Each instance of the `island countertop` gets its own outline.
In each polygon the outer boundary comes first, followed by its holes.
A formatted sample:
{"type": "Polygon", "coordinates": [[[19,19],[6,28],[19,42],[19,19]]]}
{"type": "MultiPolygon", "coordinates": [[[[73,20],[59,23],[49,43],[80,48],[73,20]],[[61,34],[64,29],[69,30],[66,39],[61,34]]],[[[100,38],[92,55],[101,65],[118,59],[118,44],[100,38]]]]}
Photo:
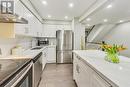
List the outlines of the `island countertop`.
{"type": "Polygon", "coordinates": [[[84,61],[86,62],[99,73],[109,80],[110,81],[117,85],[117,87],[119,86],[120,87],[130,87],[130,75],[129,77],[130,73],[130,58],[125,57],[123,56],[119,56],[120,60],[120,63],[118,64],[111,63],[104,60],[106,54],[105,53],[105,52],[97,50],[74,50],[73,52],[77,55],[84,61]]]}

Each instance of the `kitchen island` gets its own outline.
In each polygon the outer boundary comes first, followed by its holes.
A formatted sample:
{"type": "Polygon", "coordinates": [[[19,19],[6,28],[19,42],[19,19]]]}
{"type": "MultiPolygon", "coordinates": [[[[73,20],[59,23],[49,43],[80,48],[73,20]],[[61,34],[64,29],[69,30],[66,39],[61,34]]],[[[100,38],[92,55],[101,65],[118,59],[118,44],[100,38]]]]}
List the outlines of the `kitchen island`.
{"type": "Polygon", "coordinates": [[[129,83],[130,77],[130,59],[126,57],[122,56],[119,56],[120,60],[120,63],[118,64],[111,63],[104,60],[105,56],[105,52],[97,50],[82,50],[84,51],[79,50],[78,50],[73,51],[74,55],[74,71],[73,77],[76,82],[78,86],[79,87],[130,87],[130,81],[129,83]]]}

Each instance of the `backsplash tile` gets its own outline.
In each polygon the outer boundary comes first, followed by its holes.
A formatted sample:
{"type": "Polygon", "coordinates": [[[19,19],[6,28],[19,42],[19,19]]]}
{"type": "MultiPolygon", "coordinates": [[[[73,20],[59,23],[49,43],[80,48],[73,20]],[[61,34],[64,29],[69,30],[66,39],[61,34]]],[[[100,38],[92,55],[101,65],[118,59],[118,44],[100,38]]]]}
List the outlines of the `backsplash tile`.
{"type": "Polygon", "coordinates": [[[26,50],[32,47],[33,46],[31,45],[36,46],[36,40],[37,42],[36,38],[24,37],[20,37],[19,35],[19,37],[7,39],[0,39],[0,47],[2,52],[2,56],[6,56],[11,54],[11,49],[16,46],[17,46],[17,45],[22,47],[22,48],[26,50]]]}

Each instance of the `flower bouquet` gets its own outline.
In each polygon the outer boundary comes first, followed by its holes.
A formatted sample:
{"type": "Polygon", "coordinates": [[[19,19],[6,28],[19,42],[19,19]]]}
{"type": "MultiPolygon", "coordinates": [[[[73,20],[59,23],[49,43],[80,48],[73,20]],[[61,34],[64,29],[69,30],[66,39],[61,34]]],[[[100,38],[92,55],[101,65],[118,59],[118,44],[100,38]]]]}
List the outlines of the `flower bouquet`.
{"type": "Polygon", "coordinates": [[[105,51],[107,55],[106,54],[105,60],[113,63],[119,63],[120,61],[118,55],[120,51],[125,50],[127,49],[122,45],[118,45],[114,44],[112,45],[106,44],[102,44],[101,48],[105,51]]]}

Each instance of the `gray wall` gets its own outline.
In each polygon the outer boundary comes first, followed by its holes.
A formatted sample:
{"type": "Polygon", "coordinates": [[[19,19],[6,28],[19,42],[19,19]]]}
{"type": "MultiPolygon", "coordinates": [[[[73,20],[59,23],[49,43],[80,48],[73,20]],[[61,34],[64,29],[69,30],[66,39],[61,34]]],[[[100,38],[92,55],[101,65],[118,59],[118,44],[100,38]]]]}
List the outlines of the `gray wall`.
{"type": "MultiPolygon", "coordinates": [[[[105,41],[110,44],[116,44],[120,45],[122,44],[127,47],[127,50],[121,52],[121,55],[126,56],[130,58],[130,22],[125,22],[127,23],[117,24],[119,25],[109,24],[108,26],[106,25],[100,25],[100,27],[95,27],[97,28],[93,30],[90,34],[88,38],[89,38],[89,41],[99,42],[104,40],[105,41]]],[[[92,46],[88,44],[87,46],[89,50],[90,49],[95,46],[92,46]]],[[[96,49],[98,48],[93,48],[96,49]]]]}
{"type": "Polygon", "coordinates": [[[128,23],[124,23],[117,25],[113,28],[112,29],[108,34],[107,33],[103,39],[104,40],[109,43],[112,44],[122,44],[128,48],[126,51],[121,52],[121,55],[128,56],[126,57],[130,57],[130,22],[126,22],[128,23]]]}

